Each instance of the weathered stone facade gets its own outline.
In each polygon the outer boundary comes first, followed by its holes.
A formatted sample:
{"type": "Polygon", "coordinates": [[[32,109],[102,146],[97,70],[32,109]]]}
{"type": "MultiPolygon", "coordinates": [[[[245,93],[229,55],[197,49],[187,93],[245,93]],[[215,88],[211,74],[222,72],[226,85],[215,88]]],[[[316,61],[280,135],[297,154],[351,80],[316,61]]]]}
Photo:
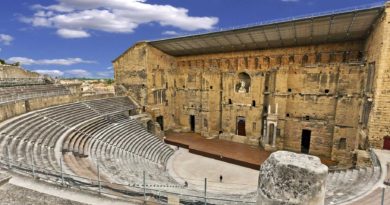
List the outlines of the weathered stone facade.
{"type": "Polygon", "coordinates": [[[115,77],[117,87],[127,88],[127,94],[138,101],[140,105],[163,125],[163,129],[178,129],[200,133],[206,137],[214,137],[254,145],[260,145],[271,150],[282,149],[328,157],[345,165],[350,165],[356,149],[364,149],[371,145],[382,147],[384,137],[390,134],[388,119],[390,115],[390,90],[389,63],[390,51],[389,6],[387,6],[382,18],[378,19],[375,28],[368,38],[363,40],[258,50],[210,54],[179,56],[171,56],[155,48],[146,42],[137,43],[114,61],[115,77]]]}
{"type": "Polygon", "coordinates": [[[21,68],[22,67],[16,66],[3,64],[0,64],[0,78],[37,78],[42,76],[38,73],[29,71],[21,68]]]}

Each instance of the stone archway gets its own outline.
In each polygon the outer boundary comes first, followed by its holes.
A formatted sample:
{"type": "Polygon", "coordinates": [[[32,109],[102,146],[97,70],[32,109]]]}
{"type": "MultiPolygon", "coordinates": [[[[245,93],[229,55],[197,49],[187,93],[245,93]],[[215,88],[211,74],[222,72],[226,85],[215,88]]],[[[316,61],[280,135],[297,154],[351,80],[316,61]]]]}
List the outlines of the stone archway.
{"type": "Polygon", "coordinates": [[[251,79],[249,75],[245,72],[242,72],[238,74],[238,79],[235,87],[235,91],[239,93],[248,93],[250,89],[251,83],[251,79]]]}

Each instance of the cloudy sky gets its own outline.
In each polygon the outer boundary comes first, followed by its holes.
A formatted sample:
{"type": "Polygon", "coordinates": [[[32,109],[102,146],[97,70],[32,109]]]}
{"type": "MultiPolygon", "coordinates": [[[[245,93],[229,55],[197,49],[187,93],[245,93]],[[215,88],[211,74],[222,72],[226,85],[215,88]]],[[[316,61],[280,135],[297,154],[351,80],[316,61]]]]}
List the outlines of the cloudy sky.
{"type": "Polygon", "coordinates": [[[1,0],[0,25],[0,58],[10,62],[21,62],[23,67],[43,73],[65,77],[86,77],[109,78],[113,75],[111,61],[137,41],[165,38],[186,34],[205,32],[269,20],[360,6],[380,2],[371,0],[165,0],[24,0],[1,0]]]}

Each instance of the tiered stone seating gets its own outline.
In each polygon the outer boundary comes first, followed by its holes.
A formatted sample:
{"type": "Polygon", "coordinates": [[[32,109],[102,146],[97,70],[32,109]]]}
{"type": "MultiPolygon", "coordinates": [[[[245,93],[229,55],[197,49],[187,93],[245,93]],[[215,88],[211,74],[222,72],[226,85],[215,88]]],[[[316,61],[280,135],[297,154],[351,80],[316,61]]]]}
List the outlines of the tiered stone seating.
{"type": "MultiPolygon", "coordinates": [[[[3,150],[0,157],[4,160],[8,158],[14,162],[26,165],[31,165],[32,161],[34,161],[35,166],[55,171],[60,171],[60,166],[59,166],[55,156],[54,147],[61,136],[71,128],[81,124],[86,121],[98,118],[103,118],[105,117],[90,108],[83,103],[75,103],[52,107],[23,115],[5,122],[0,127],[0,132],[5,134],[0,135],[0,149],[3,150]],[[7,146],[9,150],[9,155],[5,151],[7,146]]],[[[112,98],[110,103],[115,105],[115,99],[118,99],[118,105],[121,105],[123,98],[112,98]]]]}
{"type": "Polygon", "coordinates": [[[59,139],[66,133],[66,137],[63,142],[64,161],[71,170],[67,170],[65,166],[63,171],[83,177],[93,179],[97,178],[96,164],[98,159],[101,166],[102,179],[111,180],[104,177],[118,172],[118,176],[114,177],[114,181],[124,184],[142,185],[142,172],[147,171],[148,183],[156,186],[177,188],[182,186],[171,179],[165,170],[165,164],[169,157],[173,154],[173,150],[166,145],[159,139],[151,134],[134,120],[125,117],[122,109],[131,109],[131,103],[124,97],[106,99],[82,102],[53,107],[29,113],[5,122],[0,125],[0,131],[5,134],[0,136],[1,161],[5,162],[8,156],[12,162],[27,166],[33,163],[36,170],[42,169],[59,173],[61,169],[54,149],[59,139]]]}
{"type": "Polygon", "coordinates": [[[65,86],[61,85],[47,84],[43,84],[45,85],[38,85],[20,86],[4,87],[0,87],[0,103],[24,99],[27,99],[39,97],[44,97],[62,95],[68,95],[71,93],[70,92],[65,86]]]}
{"type": "MultiPolygon", "coordinates": [[[[60,173],[60,166],[54,148],[61,137],[65,136],[62,149],[65,163],[71,170],[67,170],[65,166],[63,171],[74,173],[79,176],[91,179],[97,179],[97,169],[95,165],[99,164],[102,175],[102,180],[121,184],[131,185],[127,189],[140,190],[133,187],[141,187],[143,183],[143,172],[146,172],[147,184],[149,188],[164,189],[184,194],[199,195],[199,191],[185,189],[169,176],[165,168],[167,161],[174,151],[157,137],[151,134],[135,120],[125,116],[122,109],[129,109],[131,105],[127,98],[120,97],[82,102],[52,107],[45,109],[25,114],[7,121],[0,125],[0,138],[0,159],[4,164],[8,158],[14,163],[18,162],[22,165],[27,166],[34,162],[35,168],[49,170],[60,173]]],[[[326,204],[341,203],[365,193],[374,186],[380,174],[380,168],[375,163],[373,167],[334,171],[329,174],[327,181],[326,204]]],[[[210,194],[209,197],[222,198],[236,198],[240,196],[227,196],[216,194],[210,194]]],[[[244,197],[252,197],[252,192],[244,197]]]]}
{"type": "Polygon", "coordinates": [[[378,180],[380,176],[381,171],[379,166],[375,166],[371,167],[368,167],[356,169],[352,169],[333,171],[329,172],[327,179],[326,186],[326,204],[340,204],[354,198],[358,197],[363,194],[371,190],[378,180]]]}
{"type": "Polygon", "coordinates": [[[41,85],[46,84],[45,79],[43,78],[0,78],[0,87],[20,86],[23,85],[41,85]]]}
{"type": "Polygon", "coordinates": [[[132,105],[131,101],[127,98],[115,98],[117,99],[110,98],[106,98],[108,99],[104,99],[97,101],[86,101],[85,104],[91,108],[99,113],[103,114],[108,113],[112,113],[116,111],[121,110],[127,109],[132,106],[132,105]]]}
{"type": "Polygon", "coordinates": [[[87,157],[88,155],[88,148],[86,147],[90,141],[91,137],[96,133],[112,123],[121,120],[126,119],[127,118],[123,115],[119,114],[111,116],[110,116],[96,120],[95,122],[88,124],[82,127],[72,131],[67,137],[63,144],[63,152],[73,152],[74,155],[81,157],[87,157]]]}
{"type": "MultiPolygon", "coordinates": [[[[115,114],[108,119],[101,119],[84,126],[69,134],[64,143],[64,151],[72,151],[76,157],[84,157],[88,155],[97,163],[101,164],[103,173],[108,174],[110,179],[117,183],[128,184],[128,183],[137,184],[142,184],[142,172],[145,171],[148,173],[148,179],[155,179],[153,183],[168,187],[176,187],[178,186],[169,176],[165,171],[165,164],[170,156],[173,154],[173,150],[166,145],[155,136],[147,132],[147,130],[132,119],[125,119],[115,114]],[[114,118],[115,123],[111,123],[114,118]]],[[[79,164],[80,168],[74,167],[76,171],[85,166],[79,164]]],[[[86,176],[90,176],[90,174],[82,173],[86,176]]],[[[97,170],[91,170],[93,173],[97,170]]]]}

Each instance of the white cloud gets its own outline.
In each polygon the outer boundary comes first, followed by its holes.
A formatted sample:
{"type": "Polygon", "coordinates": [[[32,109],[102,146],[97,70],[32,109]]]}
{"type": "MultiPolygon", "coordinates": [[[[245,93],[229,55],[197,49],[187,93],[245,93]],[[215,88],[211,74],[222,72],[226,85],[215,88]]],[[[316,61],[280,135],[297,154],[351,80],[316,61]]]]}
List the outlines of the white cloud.
{"type": "Polygon", "coordinates": [[[68,70],[64,71],[67,76],[74,77],[90,77],[92,76],[91,73],[85,70],[81,69],[71,69],[73,70],[68,70]]]}
{"type": "Polygon", "coordinates": [[[76,77],[80,78],[85,77],[91,77],[92,75],[91,73],[86,70],[82,69],[61,70],[55,69],[36,69],[38,70],[33,70],[33,71],[38,73],[55,77],[76,77]]]}
{"type": "Polygon", "coordinates": [[[280,0],[283,2],[299,2],[301,0],[280,0]]]}
{"type": "Polygon", "coordinates": [[[113,78],[114,72],[113,70],[109,71],[106,71],[96,72],[96,77],[101,78],[113,78]]]}
{"type": "Polygon", "coordinates": [[[55,77],[60,77],[64,75],[64,72],[63,72],[59,70],[32,70],[35,72],[45,75],[49,75],[55,77]]]}
{"type": "Polygon", "coordinates": [[[78,30],[64,29],[59,29],[58,31],[57,29],[57,34],[62,37],[65,38],[85,38],[90,36],[90,34],[82,30],[78,30]]]}
{"type": "Polygon", "coordinates": [[[57,28],[57,35],[66,38],[71,38],[90,37],[89,31],[93,30],[116,33],[131,33],[141,24],[145,24],[153,22],[157,22],[162,26],[172,26],[186,31],[205,30],[212,29],[218,22],[218,18],[214,17],[198,17],[188,16],[188,9],[166,5],[150,4],[143,0],[59,0],[57,4],[46,6],[38,5],[34,5],[33,8],[36,12],[32,17],[22,17],[21,20],[34,26],[57,28]]]}
{"type": "Polygon", "coordinates": [[[165,35],[169,35],[173,36],[180,35],[178,32],[174,31],[165,31],[161,34],[165,35]]]}
{"type": "Polygon", "coordinates": [[[1,43],[5,45],[10,45],[11,43],[14,39],[12,36],[5,34],[0,34],[0,43],[1,43]]]}
{"type": "Polygon", "coordinates": [[[23,57],[12,57],[7,60],[10,62],[19,62],[23,65],[58,65],[67,66],[71,65],[85,63],[83,64],[90,63],[95,63],[94,61],[90,61],[84,60],[80,58],[76,58],[56,59],[41,59],[37,60],[29,58],[23,57]]]}
{"type": "Polygon", "coordinates": [[[113,66],[110,66],[105,69],[109,70],[112,70],[113,68],[113,66]]]}

